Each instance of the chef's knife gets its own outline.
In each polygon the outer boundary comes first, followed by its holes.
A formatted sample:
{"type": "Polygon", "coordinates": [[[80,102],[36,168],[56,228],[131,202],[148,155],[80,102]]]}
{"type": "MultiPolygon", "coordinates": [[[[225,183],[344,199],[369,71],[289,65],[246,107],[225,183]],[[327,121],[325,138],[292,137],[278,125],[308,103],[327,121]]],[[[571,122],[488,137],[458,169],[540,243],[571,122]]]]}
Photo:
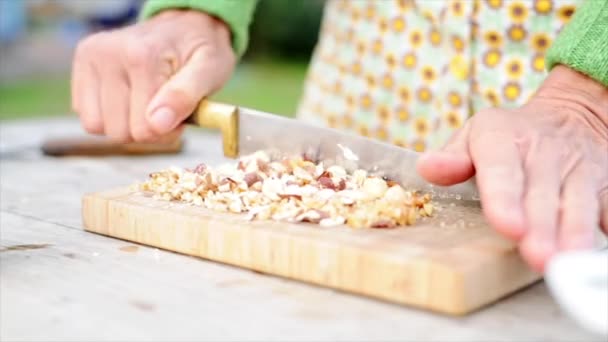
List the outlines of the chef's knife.
{"type": "Polygon", "coordinates": [[[415,170],[416,161],[420,154],[416,152],[378,141],[329,128],[321,127],[301,121],[242,107],[205,100],[203,100],[187,122],[203,127],[220,129],[223,137],[223,147],[225,156],[233,158],[262,150],[288,155],[299,155],[304,154],[326,164],[339,164],[348,169],[361,168],[396,181],[405,187],[433,193],[435,197],[461,199],[479,201],[479,196],[473,179],[457,185],[448,187],[433,186],[420,177],[415,170]]]}
{"type": "Polygon", "coordinates": [[[50,138],[44,141],[41,147],[42,152],[46,155],[58,157],[69,156],[84,156],[139,155],[166,154],[172,154],[179,153],[182,149],[183,145],[183,141],[179,139],[167,142],[145,143],[117,143],[105,138],[94,136],[79,136],[77,137],[72,137],[50,138]]]}

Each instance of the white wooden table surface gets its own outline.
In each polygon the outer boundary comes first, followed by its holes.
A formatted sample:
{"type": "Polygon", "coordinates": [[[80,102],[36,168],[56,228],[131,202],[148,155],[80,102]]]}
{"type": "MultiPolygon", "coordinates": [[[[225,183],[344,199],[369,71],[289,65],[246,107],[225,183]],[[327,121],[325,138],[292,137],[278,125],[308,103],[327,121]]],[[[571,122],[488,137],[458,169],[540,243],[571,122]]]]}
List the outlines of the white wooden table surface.
{"type": "Polygon", "coordinates": [[[467,317],[452,318],[259,274],[249,271],[142,246],[135,247],[130,243],[83,232],[79,204],[84,193],[126,185],[145,178],[149,172],[172,165],[191,166],[200,161],[221,161],[219,141],[216,136],[196,131],[188,131],[186,151],[179,155],[167,156],[87,158],[83,157],[55,158],[44,157],[39,150],[40,141],[49,136],[82,134],[77,121],[68,119],[0,122],[0,340],[58,340],[62,341],[81,340],[265,340],[464,340],[468,341],[509,340],[564,340],[589,341],[599,339],[581,330],[560,311],[541,282],[467,317]]]}

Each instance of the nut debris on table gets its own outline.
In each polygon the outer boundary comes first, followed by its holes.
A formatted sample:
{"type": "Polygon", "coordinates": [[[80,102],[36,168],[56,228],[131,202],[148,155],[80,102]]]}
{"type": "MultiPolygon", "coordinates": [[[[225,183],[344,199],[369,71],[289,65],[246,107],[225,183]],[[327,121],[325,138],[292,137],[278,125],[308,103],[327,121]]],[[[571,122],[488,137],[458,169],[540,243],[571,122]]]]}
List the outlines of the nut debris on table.
{"type": "Polygon", "coordinates": [[[414,224],[418,218],[433,215],[433,207],[430,194],[421,194],[415,191],[407,191],[395,182],[371,175],[360,169],[348,173],[342,166],[333,165],[326,167],[322,163],[316,163],[304,157],[282,158],[272,159],[268,153],[260,151],[250,155],[241,157],[237,163],[213,168],[201,163],[193,169],[172,168],[150,174],[150,179],[138,186],[140,190],[153,194],[154,198],[184,202],[214,210],[237,213],[247,213],[249,220],[272,220],[294,222],[306,222],[327,226],[333,226],[345,224],[354,228],[387,228],[414,224]]]}

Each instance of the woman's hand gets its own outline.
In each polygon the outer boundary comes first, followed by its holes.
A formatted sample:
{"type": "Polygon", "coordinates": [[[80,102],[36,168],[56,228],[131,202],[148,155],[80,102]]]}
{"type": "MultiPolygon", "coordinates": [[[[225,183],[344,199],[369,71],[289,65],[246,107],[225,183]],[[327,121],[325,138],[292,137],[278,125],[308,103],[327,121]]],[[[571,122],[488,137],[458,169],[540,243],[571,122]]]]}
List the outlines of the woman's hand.
{"type": "Polygon", "coordinates": [[[519,242],[522,255],[535,270],[542,271],[551,256],[561,250],[592,248],[594,243],[594,234],[599,225],[608,234],[608,89],[595,81],[564,66],[557,66],[528,104],[515,110],[489,109],[475,114],[441,151],[427,153],[419,161],[418,172],[429,181],[441,185],[450,185],[464,181],[476,174],[484,213],[490,224],[503,234],[519,242]]]}
{"type": "Polygon", "coordinates": [[[89,133],[104,134],[116,141],[125,142],[135,141],[142,142],[155,141],[164,136],[178,134],[183,120],[191,114],[199,101],[219,88],[228,80],[234,68],[236,60],[231,44],[230,31],[224,23],[202,12],[173,10],[163,12],[148,20],[119,30],[99,33],[88,37],[78,45],[74,58],[72,76],[72,107],[79,115],[83,126],[89,133]]]}

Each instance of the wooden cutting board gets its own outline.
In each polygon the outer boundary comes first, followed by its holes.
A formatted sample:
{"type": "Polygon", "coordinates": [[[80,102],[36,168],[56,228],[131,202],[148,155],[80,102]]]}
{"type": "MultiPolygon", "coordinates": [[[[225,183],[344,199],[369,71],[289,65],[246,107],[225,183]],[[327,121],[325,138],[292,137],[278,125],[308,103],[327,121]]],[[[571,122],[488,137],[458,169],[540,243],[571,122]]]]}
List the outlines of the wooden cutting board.
{"type": "Polygon", "coordinates": [[[529,269],[520,258],[514,244],[504,239],[488,227],[477,204],[473,202],[440,203],[441,210],[432,218],[421,221],[414,226],[387,230],[371,229],[356,230],[346,227],[323,228],[307,224],[294,224],[264,221],[248,222],[243,215],[213,212],[203,208],[156,200],[126,188],[86,195],[83,200],[83,219],[86,230],[105,235],[288,278],[439,312],[458,315],[468,313],[538,280],[540,276],[529,269]]]}

